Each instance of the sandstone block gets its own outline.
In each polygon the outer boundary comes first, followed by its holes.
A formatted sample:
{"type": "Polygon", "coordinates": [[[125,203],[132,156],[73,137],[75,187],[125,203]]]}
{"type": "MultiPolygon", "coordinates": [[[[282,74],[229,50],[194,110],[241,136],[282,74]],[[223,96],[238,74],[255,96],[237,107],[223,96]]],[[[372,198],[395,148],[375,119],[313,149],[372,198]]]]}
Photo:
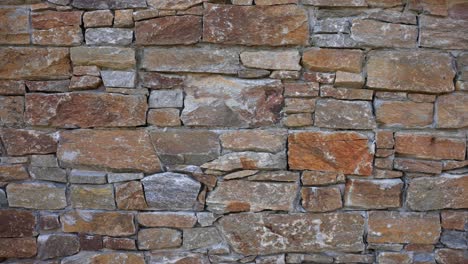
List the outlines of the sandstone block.
{"type": "Polygon", "coordinates": [[[74,65],[83,66],[97,66],[102,68],[106,68],[118,70],[133,69],[136,63],[135,55],[135,51],[130,48],[112,47],[88,47],[83,46],[79,47],[74,47],[70,49],[70,53],[71,59],[74,65]]]}
{"type": "Polygon", "coordinates": [[[339,187],[309,187],[305,188],[302,188],[301,193],[302,201],[302,205],[306,211],[315,212],[325,212],[337,210],[343,206],[342,203],[341,191],[340,191],[339,187]]]}
{"type": "Polygon", "coordinates": [[[314,71],[323,72],[329,72],[342,71],[347,72],[360,73],[362,68],[362,64],[364,60],[364,55],[361,50],[343,49],[330,49],[316,48],[312,48],[305,51],[304,52],[302,60],[305,67],[310,70],[314,71]]]}
{"type": "Polygon", "coordinates": [[[9,207],[20,207],[33,209],[54,210],[62,209],[66,207],[67,203],[65,195],[65,186],[46,183],[41,183],[30,182],[26,183],[12,183],[8,185],[6,189],[8,197],[9,207]]]}
{"type": "Polygon", "coordinates": [[[112,185],[71,185],[70,190],[70,197],[71,203],[73,208],[88,209],[99,209],[110,210],[115,209],[114,195],[114,191],[112,185]]]}
{"type": "Polygon", "coordinates": [[[315,112],[315,126],[321,127],[347,129],[371,129],[376,127],[371,104],[370,102],[360,101],[348,101],[328,99],[317,100],[315,112]]]}
{"type": "Polygon", "coordinates": [[[113,212],[102,212],[83,210],[77,210],[71,211],[65,213],[60,216],[63,231],[69,233],[76,233],[74,232],[113,236],[127,236],[135,234],[136,231],[133,219],[133,214],[129,213],[113,212]]]}
{"type": "Polygon", "coordinates": [[[350,179],[346,182],[345,195],[345,206],[356,208],[371,209],[377,209],[396,208],[401,207],[401,199],[403,183],[400,179],[372,180],[350,179]]]}
{"type": "Polygon", "coordinates": [[[198,16],[184,15],[186,16],[173,16],[161,17],[139,22],[136,22],[135,30],[136,40],[136,44],[141,45],[173,45],[182,44],[187,45],[196,43],[201,39],[202,31],[202,18],[198,16]]]}
{"type": "Polygon", "coordinates": [[[432,159],[437,160],[448,159],[465,160],[466,142],[463,138],[441,136],[434,134],[426,133],[397,132],[395,135],[395,149],[396,153],[411,157],[426,159],[432,159]]]}

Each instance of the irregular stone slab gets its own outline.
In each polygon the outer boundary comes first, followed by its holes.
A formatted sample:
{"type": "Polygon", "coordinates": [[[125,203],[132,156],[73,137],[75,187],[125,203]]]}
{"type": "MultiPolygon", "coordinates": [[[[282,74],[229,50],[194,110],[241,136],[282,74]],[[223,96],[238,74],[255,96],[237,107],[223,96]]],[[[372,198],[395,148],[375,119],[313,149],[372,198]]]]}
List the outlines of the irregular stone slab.
{"type": "Polygon", "coordinates": [[[328,99],[317,100],[315,112],[315,125],[319,127],[350,129],[371,129],[376,127],[372,109],[372,105],[370,102],[360,101],[348,101],[328,99]]]}
{"type": "Polygon", "coordinates": [[[90,209],[99,209],[110,210],[115,209],[114,194],[114,189],[112,185],[108,184],[104,185],[70,185],[70,200],[73,208],[90,209]]]}
{"type": "Polygon", "coordinates": [[[403,182],[399,179],[371,180],[357,179],[350,179],[346,182],[345,197],[344,195],[345,206],[356,208],[371,209],[377,209],[396,208],[401,206],[401,198],[403,185],[403,182]]]}
{"type": "Polygon", "coordinates": [[[197,218],[194,213],[186,212],[152,212],[148,213],[139,213],[137,216],[137,220],[140,225],[147,227],[159,227],[180,228],[190,228],[194,227],[197,222],[197,218]]]}
{"type": "Polygon", "coordinates": [[[310,5],[322,7],[367,7],[367,5],[366,0],[302,0],[302,3],[306,5],[310,5]]]}
{"type": "Polygon", "coordinates": [[[301,252],[321,252],[329,250],[333,250],[347,252],[357,252],[364,249],[363,237],[364,229],[364,219],[360,214],[356,213],[303,214],[295,214],[291,215],[277,214],[245,213],[247,214],[232,214],[222,217],[219,221],[219,228],[235,252],[245,255],[262,255],[282,253],[301,252]]]}
{"type": "Polygon", "coordinates": [[[301,203],[303,207],[306,211],[315,212],[324,212],[333,211],[343,207],[342,202],[341,192],[339,187],[335,187],[310,187],[301,189],[301,196],[302,200],[301,203]]]}
{"type": "Polygon", "coordinates": [[[136,73],[134,72],[120,71],[101,71],[101,75],[103,82],[106,87],[110,87],[131,88],[135,88],[136,73]]]}
{"type": "Polygon", "coordinates": [[[120,263],[145,264],[144,254],[140,253],[118,252],[91,252],[83,251],[78,254],[68,257],[62,259],[61,262],[63,264],[74,264],[78,263],[83,264],[91,264],[95,263],[106,264],[120,263]]]}
{"type": "Polygon", "coordinates": [[[149,229],[141,229],[138,233],[138,248],[141,250],[153,250],[171,248],[179,247],[182,243],[182,233],[178,230],[166,228],[153,228],[149,229]]]}
{"type": "Polygon", "coordinates": [[[298,172],[284,171],[263,171],[261,172],[255,174],[255,175],[248,177],[248,180],[253,181],[264,181],[283,182],[295,182],[299,179],[300,175],[298,172]]]}
{"type": "Polygon", "coordinates": [[[435,258],[437,262],[438,263],[442,264],[461,263],[466,260],[466,250],[459,250],[443,248],[441,249],[437,249],[435,258]]]}
{"type": "Polygon", "coordinates": [[[413,256],[411,253],[407,252],[382,252],[378,254],[377,259],[377,263],[392,263],[409,264],[413,263],[413,256]]]}
{"type": "Polygon", "coordinates": [[[203,164],[201,167],[207,169],[221,171],[225,172],[229,172],[242,169],[245,170],[267,170],[282,169],[286,169],[286,154],[281,152],[276,154],[257,152],[236,152],[224,155],[217,159],[208,163],[203,164]]]}
{"type": "Polygon", "coordinates": [[[394,161],[394,169],[399,170],[407,172],[416,172],[427,173],[438,174],[442,173],[442,163],[439,161],[422,160],[408,159],[396,158],[394,161]]]}
{"type": "Polygon", "coordinates": [[[249,80],[220,76],[189,76],[185,83],[185,106],[182,112],[181,118],[184,124],[190,126],[200,126],[204,127],[208,126],[229,127],[255,127],[271,125],[279,121],[281,108],[283,103],[282,88],[281,81],[264,79],[254,80],[249,80]]]}
{"type": "Polygon", "coordinates": [[[48,126],[70,128],[83,127],[81,128],[97,127],[140,126],[146,123],[147,100],[145,96],[137,95],[127,95],[100,93],[65,93],[63,94],[28,94],[26,97],[26,106],[25,119],[29,124],[37,126],[48,126]]]}
{"type": "Polygon", "coordinates": [[[341,173],[333,172],[311,171],[303,171],[302,174],[301,180],[303,185],[326,185],[340,183],[344,183],[345,181],[345,176],[341,173]]]}
{"type": "Polygon", "coordinates": [[[5,209],[0,211],[0,238],[11,237],[24,237],[33,236],[35,231],[36,219],[35,215],[30,211],[17,210],[13,209],[5,209]]]}
{"type": "Polygon", "coordinates": [[[396,153],[411,157],[439,160],[446,159],[464,160],[466,151],[466,140],[463,138],[458,138],[428,133],[397,132],[395,135],[395,149],[396,153]]]}
{"type": "Polygon", "coordinates": [[[35,237],[30,237],[26,238],[0,238],[0,258],[31,258],[35,256],[37,252],[37,246],[35,237]]]}
{"type": "Polygon", "coordinates": [[[10,207],[21,207],[33,209],[54,210],[66,208],[67,204],[65,193],[65,185],[56,185],[48,183],[42,183],[26,182],[24,183],[12,183],[8,184],[6,190],[10,207]]]}
{"type": "Polygon", "coordinates": [[[32,43],[40,45],[61,46],[75,46],[80,45],[83,41],[83,37],[81,29],[79,26],[67,26],[63,27],[59,27],[42,30],[34,30],[32,33],[32,43]]]}
{"type": "Polygon", "coordinates": [[[364,55],[361,50],[343,49],[331,49],[315,48],[311,48],[304,51],[302,62],[304,66],[308,69],[313,71],[326,72],[344,71],[347,72],[360,73],[362,69],[362,64],[364,60],[364,55]]]}
{"type": "Polygon", "coordinates": [[[425,47],[443,49],[459,49],[464,50],[468,49],[468,33],[464,30],[460,30],[468,27],[468,21],[462,19],[458,20],[454,19],[429,16],[424,15],[420,17],[421,32],[420,37],[420,46],[425,47]]]}
{"type": "Polygon", "coordinates": [[[124,28],[87,28],[85,34],[86,44],[89,45],[123,45],[123,46],[132,44],[133,38],[133,30],[124,28]]]}
{"type": "Polygon", "coordinates": [[[456,74],[452,67],[452,58],[447,54],[430,51],[374,51],[370,53],[367,65],[367,87],[375,89],[416,92],[435,93],[442,93],[454,91],[453,79],[456,74]]]}
{"type": "Polygon", "coordinates": [[[58,257],[63,257],[73,255],[79,252],[80,248],[79,238],[75,235],[69,234],[46,234],[39,236],[37,241],[38,245],[38,257],[43,260],[50,259],[58,257]]]}
{"type": "Polygon", "coordinates": [[[136,45],[171,45],[182,44],[187,45],[196,43],[201,39],[202,31],[202,17],[187,15],[185,16],[171,16],[163,17],[137,22],[135,27],[136,45]]]}
{"type": "Polygon", "coordinates": [[[115,184],[115,192],[117,207],[124,210],[142,210],[148,207],[145,200],[145,196],[141,182],[137,181],[128,182],[119,184],[115,184]]]}
{"type": "Polygon", "coordinates": [[[30,44],[29,34],[30,30],[29,21],[29,16],[30,12],[28,8],[22,8],[17,7],[13,8],[4,8],[0,9],[0,28],[0,44],[30,44]]]}
{"type": "Polygon", "coordinates": [[[468,211],[464,210],[465,211],[455,210],[445,210],[441,212],[442,226],[445,229],[459,230],[462,231],[465,229],[465,224],[468,223],[468,211]]]}
{"type": "Polygon", "coordinates": [[[146,1],[144,0],[73,0],[72,5],[74,7],[82,9],[117,9],[138,8],[143,8],[147,7],[146,1]]]}
{"type": "Polygon", "coordinates": [[[183,236],[183,249],[188,250],[198,249],[203,248],[211,248],[223,242],[223,239],[220,234],[216,227],[206,227],[204,228],[198,228],[184,229],[183,236]]]}
{"type": "Polygon", "coordinates": [[[132,69],[135,67],[136,62],[134,49],[130,48],[112,47],[88,47],[83,46],[79,47],[74,47],[70,49],[70,53],[71,59],[74,65],[89,66],[95,65],[102,68],[106,68],[119,70],[132,69]]]}
{"type": "Polygon", "coordinates": [[[468,102],[468,94],[464,93],[451,93],[453,94],[442,95],[437,98],[436,105],[436,113],[437,127],[444,128],[463,128],[468,127],[468,104],[465,102],[468,102]]]}
{"type": "Polygon", "coordinates": [[[186,175],[177,173],[165,172],[167,173],[161,173],[148,176],[141,180],[143,184],[147,203],[149,207],[160,210],[193,210],[197,202],[197,198],[201,187],[201,184],[190,177],[186,175]]]}
{"type": "Polygon", "coordinates": [[[367,136],[358,133],[350,132],[336,132],[332,133],[324,132],[301,132],[289,135],[289,147],[288,160],[290,169],[297,170],[312,170],[336,172],[340,172],[345,174],[364,175],[372,175],[373,153],[370,148],[367,136]]]}
{"type": "Polygon", "coordinates": [[[242,62],[244,66],[254,68],[266,69],[275,70],[300,70],[301,68],[299,62],[301,58],[299,52],[296,50],[285,50],[283,51],[246,51],[241,53],[240,56],[242,62]]]}
{"type": "Polygon", "coordinates": [[[70,26],[80,26],[82,22],[81,19],[83,11],[62,12],[52,11],[47,11],[45,12],[37,12],[31,14],[31,24],[34,29],[47,29],[63,27],[70,26]]]}
{"type": "Polygon", "coordinates": [[[23,81],[7,80],[0,80],[0,95],[10,95],[8,96],[15,95],[24,95],[26,92],[25,84],[23,81]]]}
{"type": "Polygon", "coordinates": [[[285,149],[286,139],[287,134],[286,131],[276,130],[240,130],[238,131],[232,131],[224,133],[220,136],[221,143],[224,150],[239,151],[250,151],[267,152],[276,153],[285,149]]]}
{"type": "Polygon", "coordinates": [[[67,92],[70,84],[70,80],[59,80],[55,81],[26,81],[25,83],[29,90],[29,92],[67,92]]]}
{"type": "Polygon", "coordinates": [[[434,107],[432,103],[419,103],[408,101],[377,101],[377,99],[374,103],[376,115],[377,122],[382,125],[392,127],[415,128],[425,127],[431,125],[433,121],[433,111],[434,107]]]}
{"type": "Polygon", "coordinates": [[[0,96],[0,125],[9,127],[12,126],[19,126],[23,124],[24,101],[24,97],[18,96],[0,96]]]}
{"type": "Polygon", "coordinates": [[[369,212],[367,241],[371,243],[404,243],[427,244],[433,244],[438,242],[441,230],[440,223],[439,214],[431,213],[419,213],[399,212],[395,211],[391,212],[379,211],[369,212]]]}
{"type": "Polygon", "coordinates": [[[414,210],[421,211],[436,210],[450,208],[459,209],[468,208],[468,199],[466,199],[466,192],[468,189],[468,174],[456,175],[445,174],[438,177],[428,177],[418,178],[411,180],[408,190],[407,198],[406,200],[409,207],[414,210]]]}
{"type": "MultiPolygon", "coordinates": [[[[100,86],[102,82],[100,77],[84,75],[85,76],[73,76],[71,79],[70,83],[69,88],[71,91],[84,90],[92,90],[96,89],[100,86]]],[[[81,67],[85,67],[87,66],[83,66],[81,67]]]]}
{"type": "Polygon", "coordinates": [[[320,90],[320,96],[323,97],[330,97],[335,99],[348,100],[367,100],[371,101],[373,98],[373,92],[372,90],[364,89],[342,88],[337,88],[329,86],[322,86],[320,90]]]}
{"type": "Polygon", "coordinates": [[[383,47],[406,48],[417,47],[418,27],[414,25],[395,24],[372,20],[354,20],[351,29],[351,38],[355,41],[357,46],[372,47],[383,47]]]}
{"type": "Polygon", "coordinates": [[[77,167],[103,169],[108,169],[112,171],[136,171],[150,173],[161,171],[161,166],[156,153],[153,148],[148,134],[142,130],[78,130],[74,131],[65,131],[60,134],[60,141],[56,156],[64,167],[77,167]]]}
{"type": "Polygon", "coordinates": [[[67,181],[67,177],[66,170],[59,168],[37,167],[30,167],[29,170],[30,173],[32,178],[37,180],[41,180],[59,182],[66,183],[67,181]]]}
{"type": "Polygon", "coordinates": [[[50,134],[34,130],[14,129],[0,129],[0,134],[3,144],[7,151],[8,155],[15,156],[21,156],[31,154],[42,154],[55,153],[57,148],[57,141],[54,134],[50,134]]]}
{"type": "Polygon", "coordinates": [[[199,165],[217,158],[220,152],[220,146],[217,133],[206,130],[177,130],[172,130],[151,132],[150,136],[159,156],[164,164],[184,164],[199,165]]]}
{"type": "Polygon", "coordinates": [[[465,251],[468,247],[468,239],[465,232],[462,231],[444,230],[441,237],[441,243],[445,245],[447,247],[455,249],[465,249],[465,251]]]}
{"type": "Polygon", "coordinates": [[[176,127],[181,126],[180,118],[179,117],[180,111],[179,109],[171,108],[165,108],[161,109],[150,109],[148,113],[147,122],[150,125],[155,125],[161,127],[176,127]]]}
{"type": "Polygon", "coordinates": [[[127,236],[135,234],[136,230],[135,227],[133,214],[129,213],[115,212],[101,212],[85,210],[75,210],[64,213],[60,217],[63,231],[69,233],[85,233],[102,235],[113,236],[127,236]]]}
{"type": "Polygon", "coordinates": [[[5,79],[64,79],[69,77],[71,72],[70,55],[68,48],[47,48],[25,47],[0,47],[0,78],[5,79]],[[29,62],[34,61],[34,63],[29,62]]]}
{"type": "Polygon", "coordinates": [[[175,0],[177,1],[171,0],[147,0],[149,6],[153,7],[157,9],[166,10],[185,10],[193,6],[201,3],[205,1],[203,0],[175,0]]]}
{"type": "Polygon", "coordinates": [[[430,14],[438,16],[447,16],[448,14],[448,1],[444,0],[440,1],[422,0],[412,0],[408,2],[409,6],[409,9],[412,10],[422,13],[430,14]]]}
{"type": "Polygon", "coordinates": [[[307,45],[309,36],[308,21],[306,10],[296,5],[264,6],[247,6],[225,5],[207,4],[204,12],[203,31],[203,40],[212,43],[251,45],[264,45],[271,46],[294,45],[307,45]],[[229,25],[237,25],[234,27],[229,25]]]}
{"type": "Polygon", "coordinates": [[[0,167],[0,182],[6,182],[24,180],[29,179],[29,174],[25,167],[23,165],[19,164],[15,164],[11,165],[7,164],[1,164],[0,167]]]}
{"type": "Polygon", "coordinates": [[[104,248],[116,250],[137,250],[137,248],[135,244],[135,240],[131,238],[121,238],[105,237],[103,240],[103,244],[104,248]]]}
{"type": "Polygon", "coordinates": [[[189,47],[179,47],[175,48],[147,48],[143,50],[143,56],[141,68],[150,71],[177,72],[200,72],[215,73],[236,74],[240,68],[239,55],[236,50],[224,48],[212,49],[189,47]]]}
{"type": "Polygon", "coordinates": [[[290,211],[293,207],[293,203],[295,199],[297,191],[297,184],[293,183],[280,183],[258,182],[253,182],[241,180],[234,180],[228,181],[219,182],[216,188],[207,195],[206,203],[209,211],[219,214],[230,212],[256,212],[268,210],[290,211]]]}

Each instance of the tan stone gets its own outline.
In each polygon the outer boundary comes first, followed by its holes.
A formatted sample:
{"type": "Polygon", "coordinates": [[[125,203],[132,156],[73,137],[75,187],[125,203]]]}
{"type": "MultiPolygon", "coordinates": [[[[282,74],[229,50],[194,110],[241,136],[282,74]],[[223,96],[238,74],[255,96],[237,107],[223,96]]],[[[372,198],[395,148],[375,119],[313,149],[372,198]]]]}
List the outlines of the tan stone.
{"type": "Polygon", "coordinates": [[[407,172],[418,172],[425,173],[440,174],[442,171],[442,163],[439,161],[431,161],[423,160],[407,159],[398,158],[394,160],[394,169],[399,170],[407,172]]]}
{"type": "Polygon", "coordinates": [[[415,128],[426,127],[432,124],[433,120],[433,111],[434,107],[432,103],[417,103],[409,101],[376,101],[375,104],[376,119],[378,123],[384,126],[395,127],[411,128],[415,128]]]}
{"type": "Polygon", "coordinates": [[[171,248],[179,247],[182,243],[182,233],[178,230],[171,229],[167,228],[152,228],[150,229],[141,229],[138,233],[138,248],[141,250],[151,250],[171,248]]]}
{"type": "Polygon", "coordinates": [[[150,109],[148,113],[147,122],[148,124],[163,127],[174,127],[181,126],[181,123],[179,115],[180,115],[180,110],[175,108],[166,108],[164,109],[150,109]]]}
{"type": "Polygon", "coordinates": [[[404,184],[400,179],[372,180],[350,179],[346,182],[345,195],[345,206],[354,208],[373,209],[377,209],[396,208],[401,207],[402,203],[401,202],[402,189],[404,184]]]}
{"type": "Polygon", "coordinates": [[[340,191],[339,187],[308,187],[306,188],[302,188],[301,193],[302,200],[302,204],[303,208],[307,211],[314,212],[325,212],[337,210],[343,206],[342,203],[341,191],[340,191]]]}
{"type": "Polygon", "coordinates": [[[465,225],[468,224],[468,211],[445,210],[441,212],[442,227],[445,229],[459,230],[462,231],[465,229],[465,225]]]}
{"type": "Polygon", "coordinates": [[[197,218],[194,213],[178,212],[152,212],[148,213],[139,213],[137,216],[137,220],[140,225],[147,227],[159,227],[180,228],[190,228],[194,227],[197,222],[197,218]]]}
{"type": "Polygon", "coordinates": [[[437,127],[444,128],[464,128],[468,127],[468,94],[464,93],[451,93],[453,94],[442,95],[437,98],[436,105],[436,120],[437,127]]]}
{"type": "Polygon", "coordinates": [[[0,132],[0,136],[5,147],[7,151],[8,155],[17,156],[32,154],[42,154],[55,153],[57,148],[57,141],[53,134],[46,133],[34,130],[12,129],[2,129],[0,132]]]}
{"type": "Polygon", "coordinates": [[[2,164],[1,166],[0,164],[0,182],[4,182],[17,181],[29,179],[29,174],[24,166],[20,164],[16,164],[10,165],[6,164],[2,164]]]}
{"type": "Polygon", "coordinates": [[[364,77],[360,74],[338,71],[336,74],[335,81],[334,85],[337,87],[345,87],[358,89],[363,87],[365,81],[364,77]]]}
{"type": "Polygon", "coordinates": [[[65,193],[65,186],[46,183],[27,182],[29,183],[12,183],[8,184],[6,190],[8,197],[8,202],[10,207],[20,207],[33,209],[56,210],[65,208],[67,204],[65,193]]]}
{"type": "Polygon", "coordinates": [[[103,240],[103,244],[104,248],[106,248],[116,250],[137,250],[135,242],[135,240],[130,238],[121,238],[105,237],[103,240]]]}
{"type": "Polygon", "coordinates": [[[417,25],[392,24],[374,20],[354,20],[351,29],[351,38],[356,42],[358,46],[371,47],[382,47],[405,48],[417,47],[418,29],[417,25]]]}
{"type": "Polygon", "coordinates": [[[315,82],[296,83],[286,82],[288,83],[284,83],[284,96],[287,97],[317,97],[319,94],[320,86],[319,88],[319,83],[315,82]]]}
{"type": "Polygon", "coordinates": [[[345,177],[342,173],[334,172],[311,171],[304,171],[302,174],[301,180],[303,185],[325,185],[339,183],[344,183],[345,179],[345,177]]]}
{"type": "Polygon", "coordinates": [[[133,10],[131,9],[126,9],[122,10],[117,10],[115,11],[114,24],[115,27],[133,27],[134,24],[133,19],[133,10]]]}
{"type": "Polygon", "coordinates": [[[217,159],[207,163],[201,165],[202,168],[212,170],[223,172],[230,172],[242,169],[245,170],[265,170],[282,169],[286,169],[286,154],[281,152],[276,154],[260,152],[251,152],[247,151],[245,152],[239,152],[229,153],[222,156],[217,159]]]}
{"type": "Polygon", "coordinates": [[[202,29],[202,21],[201,17],[195,16],[167,16],[139,22],[136,22],[135,30],[136,44],[141,45],[171,45],[182,44],[186,45],[196,43],[201,39],[202,29]]]}
{"type": "Polygon", "coordinates": [[[29,33],[30,29],[29,22],[29,15],[30,11],[26,8],[14,7],[16,8],[4,8],[0,9],[0,44],[30,44],[29,33]]]}
{"type": "Polygon", "coordinates": [[[468,27],[468,21],[465,19],[456,20],[458,19],[443,18],[424,15],[420,17],[420,22],[421,27],[420,32],[420,45],[423,47],[442,49],[453,49],[466,50],[468,47],[468,33],[464,30],[461,29],[468,27]]]}
{"type": "Polygon", "coordinates": [[[278,130],[240,130],[236,131],[224,133],[220,136],[221,144],[224,150],[241,151],[249,151],[268,152],[275,153],[281,151],[285,149],[286,141],[286,132],[278,130]]]}
{"type": "Polygon", "coordinates": [[[246,51],[241,53],[240,56],[242,62],[244,66],[254,68],[266,69],[275,70],[299,70],[302,68],[299,64],[300,58],[300,53],[296,50],[284,50],[282,51],[246,51]]]}
{"type": "Polygon", "coordinates": [[[302,3],[306,5],[310,5],[322,7],[367,7],[367,4],[365,0],[302,0],[302,3]]]}
{"type": "Polygon", "coordinates": [[[422,12],[438,16],[447,16],[448,14],[448,1],[446,0],[410,0],[408,4],[410,10],[414,10],[420,12],[422,12]]]}
{"type": "Polygon", "coordinates": [[[175,1],[171,0],[147,0],[149,6],[153,7],[157,9],[168,10],[185,10],[193,6],[194,6],[203,2],[203,0],[179,0],[175,1]]]}
{"type": "Polygon", "coordinates": [[[63,231],[69,233],[67,232],[76,233],[74,232],[113,236],[126,236],[135,234],[136,230],[135,227],[133,214],[129,213],[113,212],[102,212],[82,210],[75,210],[64,213],[60,217],[63,231]]]}
{"type": "Polygon", "coordinates": [[[97,27],[112,26],[113,21],[114,17],[111,11],[109,10],[99,10],[97,11],[93,11],[85,12],[83,16],[83,20],[85,28],[97,27]]]}
{"type": "Polygon", "coordinates": [[[461,263],[466,262],[467,258],[467,255],[466,250],[460,250],[443,248],[441,249],[437,249],[435,258],[437,262],[438,263],[442,264],[446,264],[461,263]]]}
{"type": "Polygon", "coordinates": [[[285,101],[285,105],[283,109],[284,112],[288,114],[299,113],[309,112],[311,113],[315,111],[316,101],[318,101],[314,98],[287,98],[283,101],[285,101]]]}
{"type": "Polygon", "coordinates": [[[377,148],[392,149],[394,145],[394,139],[393,132],[391,131],[380,130],[376,132],[376,144],[377,148]]]}
{"type": "Polygon", "coordinates": [[[11,259],[20,258],[31,258],[35,256],[37,252],[36,238],[33,237],[29,238],[0,238],[0,258],[13,258],[11,259]]]}
{"type": "Polygon", "coordinates": [[[347,72],[360,73],[362,69],[362,64],[364,60],[364,55],[361,50],[339,49],[330,49],[316,48],[312,48],[305,51],[304,52],[302,60],[304,66],[308,69],[314,71],[325,72],[329,72],[342,71],[347,72]]]}
{"type": "Polygon", "coordinates": [[[115,69],[117,70],[132,69],[135,67],[136,61],[135,56],[135,52],[132,48],[110,47],[87,47],[83,46],[81,47],[74,47],[70,49],[70,53],[71,59],[74,65],[83,66],[96,66],[104,68],[115,69]]]}
{"type": "Polygon", "coordinates": [[[348,100],[372,100],[373,98],[373,91],[371,90],[365,89],[343,88],[337,88],[330,86],[326,85],[328,86],[322,86],[320,89],[320,96],[323,97],[330,97],[335,99],[348,100]]]}
{"type": "Polygon", "coordinates": [[[99,209],[110,210],[115,209],[114,195],[114,191],[112,185],[70,185],[70,197],[71,203],[73,208],[88,209],[99,209]]]}
{"type": "Polygon", "coordinates": [[[313,125],[313,120],[312,113],[300,113],[296,114],[288,114],[283,120],[283,124],[287,127],[302,127],[309,126],[313,125]]]}
{"type": "Polygon", "coordinates": [[[26,93],[25,84],[23,81],[7,80],[0,80],[0,95],[23,95],[26,93]]]}
{"type": "Polygon", "coordinates": [[[138,181],[131,181],[125,183],[115,184],[115,198],[118,208],[124,210],[142,210],[148,207],[146,203],[145,196],[142,184],[138,181]]]}
{"type": "Polygon", "coordinates": [[[315,126],[329,128],[352,129],[371,129],[376,127],[371,103],[364,101],[349,101],[330,99],[322,99],[317,101],[315,112],[315,126]]]}
{"type": "Polygon", "coordinates": [[[411,253],[407,252],[380,252],[377,257],[377,263],[394,264],[410,264],[414,263],[413,260],[413,256],[411,253]]]}
{"type": "Polygon", "coordinates": [[[397,132],[395,135],[395,150],[397,154],[401,154],[405,156],[427,159],[433,159],[438,160],[447,159],[464,160],[466,151],[466,140],[461,138],[442,136],[435,134],[425,133],[397,132]]]}

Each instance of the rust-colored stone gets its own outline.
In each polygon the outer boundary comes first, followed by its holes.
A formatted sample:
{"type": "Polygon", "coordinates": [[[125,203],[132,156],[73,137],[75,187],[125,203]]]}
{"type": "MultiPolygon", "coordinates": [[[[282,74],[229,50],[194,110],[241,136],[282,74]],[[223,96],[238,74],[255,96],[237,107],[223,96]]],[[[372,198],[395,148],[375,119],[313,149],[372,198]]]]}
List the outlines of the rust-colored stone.
{"type": "Polygon", "coordinates": [[[74,233],[76,232],[112,236],[126,236],[135,234],[136,230],[134,223],[134,219],[133,214],[129,213],[113,212],[101,212],[82,210],[76,210],[67,212],[61,215],[60,219],[62,223],[63,232],[70,232],[74,233]]]}
{"type": "Polygon", "coordinates": [[[29,23],[29,16],[30,12],[28,8],[19,8],[4,8],[0,9],[0,44],[30,44],[29,33],[30,28],[29,23]]]}
{"type": "Polygon", "coordinates": [[[305,51],[304,52],[302,60],[303,63],[306,68],[313,71],[325,72],[329,72],[342,71],[347,72],[360,73],[362,69],[362,64],[364,60],[364,55],[361,50],[341,49],[330,49],[316,48],[312,48],[305,51]]]}
{"type": "Polygon", "coordinates": [[[29,179],[30,177],[28,172],[24,166],[20,164],[1,164],[0,167],[0,182],[4,182],[17,181],[29,179]]]}
{"type": "Polygon", "coordinates": [[[36,238],[32,237],[31,238],[0,238],[0,258],[31,258],[35,256],[37,252],[36,238]]]}
{"type": "Polygon", "coordinates": [[[197,222],[197,219],[194,213],[176,212],[159,212],[161,213],[153,212],[149,213],[139,213],[137,216],[137,220],[140,225],[147,227],[158,227],[181,228],[189,228],[194,227],[197,222]]]}
{"type": "Polygon", "coordinates": [[[432,103],[419,103],[408,101],[377,101],[375,104],[376,117],[376,121],[380,124],[384,126],[394,127],[413,128],[417,128],[426,127],[431,125],[433,121],[433,111],[434,107],[432,103]]]}
{"type": "Polygon", "coordinates": [[[349,179],[346,184],[345,195],[345,206],[356,208],[373,209],[397,208],[401,206],[401,198],[403,185],[403,182],[399,179],[371,180],[357,179],[349,179]]]}
{"type": "Polygon", "coordinates": [[[308,188],[302,188],[301,193],[302,201],[302,205],[306,211],[317,212],[325,212],[337,210],[343,206],[342,203],[341,192],[339,187],[310,187],[308,188]]]}
{"type": "Polygon", "coordinates": [[[466,151],[466,141],[464,138],[460,138],[440,136],[436,134],[422,133],[399,132],[395,134],[395,149],[396,153],[417,158],[441,160],[446,159],[464,160],[466,151]]]}
{"type": "Polygon", "coordinates": [[[35,230],[36,218],[31,211],[27,211],[10,209],[6,209],[4,210],[0,210],[0,237],[4,238],[13,237],[24,237],[33,236],[35,230]]]}
{"type": "Polygon", "coordinates": [[[34,130],[12,129],[4,129],[0,131],[0,135],[8,154],[14,156],[18,156],[32,154],[42,154],[55,153],[57,148],[57,143],[54,135],[34,130]]]}
{"type": "Polygon", "coordinates": [[[442,95],[437,98],[436,105],[437,112],[436,113],[436,119],[437,127],[444,128],[464,128],[468,127],[468,94],[464,93],[456,93],[442,95]]]}
{"type": "Polygon", "coordinates": [[[147,203],[146,205],[145,197],[142,184],[138,181],[132,181],[124,183],[115,184],[115,198],[118,208],[124,210],[142,210],[147,208],[147,203]]]}
{"type": "Polygon", "coordinates": [[[169,45],[184,44],[186,45],[196,43],[200,40],[202,32],[202,17],[186,15],[188,16],[170,16],[157,18],[140,22],[136,22],[135,32],[136,40],[136,44],[141,45],[169,45]]]}

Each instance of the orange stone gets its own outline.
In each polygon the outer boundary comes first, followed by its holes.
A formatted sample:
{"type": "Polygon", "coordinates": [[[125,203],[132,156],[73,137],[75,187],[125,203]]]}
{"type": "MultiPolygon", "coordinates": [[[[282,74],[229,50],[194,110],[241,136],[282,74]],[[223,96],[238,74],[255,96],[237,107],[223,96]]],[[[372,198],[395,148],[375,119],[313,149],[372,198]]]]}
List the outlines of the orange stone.
{"type": "Polygon", "coordinates": [[[305,51],[304,52],[302,61],[305,67],[310,70],[314,71],[325,72],[329,72],[342,71],[347,72],[360,73],[362,68],[362,63],[364,59],[363,53],[361,50],[341,49],[332,49],[312,48],[305,51]]]}
{"type": "Polygon", "coordinates": [[[397,154],[401,154],[407,156],[426,159],[431,159],[438,160],[447,159],[464,160],[466,151],[466,140],[463,138],[440,136],[436,134],[424,133],[400,132],[395,134],[395,150],[397,154]]]}
{"type": "Polygon", "coordinates": [[[134,223],[134,219],[133,214],[129,213],[113,212],[102,212],[83,210],[77,210],[64,213],[60,218],[63,228],[62,226],[64,232],[98,234],[98,235],[119,236],[126,236],[135,234],[136,230],[134,223]]]}

